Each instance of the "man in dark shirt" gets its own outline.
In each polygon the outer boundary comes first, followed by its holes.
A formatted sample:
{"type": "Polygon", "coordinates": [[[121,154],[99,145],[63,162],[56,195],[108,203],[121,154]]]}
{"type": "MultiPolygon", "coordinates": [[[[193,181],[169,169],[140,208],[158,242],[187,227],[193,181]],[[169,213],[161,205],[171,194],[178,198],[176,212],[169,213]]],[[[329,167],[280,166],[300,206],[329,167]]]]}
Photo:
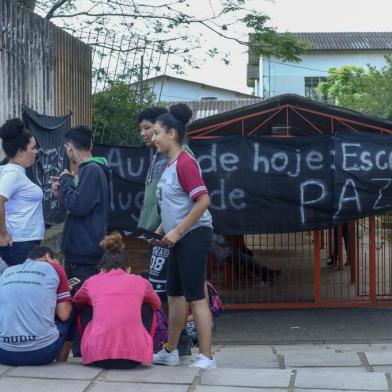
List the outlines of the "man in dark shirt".
{"type": "MultiPolygon", "coordinates": [[[[66,170],[61,173],[59,179],[53,178],[52,190],[56,196],[60,198],[67,211],[67,215],[62,236],[61,248],[64,254],[65,269],[69,279],[75,277],[82,281],[74,287],[75,292],[85,280],[98,272],[98,267],[103,251],[99,244],[107,232],[109,208],[109,193],[110,171],[107,166],[106,158],[92,156],[92,133],[90,129],[84,126],[79,126],[69,130],[65,136],[65,147],[67,155],[73,166],[78,170],[73,174],[66,170]]],[[[75,356],[79,354],[75,347],[75,342],[73,350],[75,356]]],[[[82,314],[82,319],[90,317],[82,314]]]]}

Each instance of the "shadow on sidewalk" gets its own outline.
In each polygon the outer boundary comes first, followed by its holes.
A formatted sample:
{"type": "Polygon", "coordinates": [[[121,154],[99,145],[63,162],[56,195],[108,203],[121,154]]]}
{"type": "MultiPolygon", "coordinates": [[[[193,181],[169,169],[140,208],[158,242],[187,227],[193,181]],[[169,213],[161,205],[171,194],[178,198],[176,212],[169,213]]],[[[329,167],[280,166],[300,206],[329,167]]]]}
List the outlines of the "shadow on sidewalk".
{"type": "Polygon", "coordinates": [[[285,344],[308,343],[333,343],[392,342],[392,308],[383,308],[379,309],[365,309],[287,310],[236,311],[226,312],[216,320],[216,327],[213,337],[214,344],[285,344]]]}

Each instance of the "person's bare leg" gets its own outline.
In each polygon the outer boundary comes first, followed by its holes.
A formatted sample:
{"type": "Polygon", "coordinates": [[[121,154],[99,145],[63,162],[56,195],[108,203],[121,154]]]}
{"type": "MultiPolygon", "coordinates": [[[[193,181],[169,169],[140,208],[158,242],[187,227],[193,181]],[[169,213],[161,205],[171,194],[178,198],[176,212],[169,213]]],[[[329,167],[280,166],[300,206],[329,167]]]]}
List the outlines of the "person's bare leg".
{"type": "Polygon", "coordinates": [[[66,362],[68,359],[69,355],[72,345],[72,341],[66,341],[63,346],[59,353],[59,354],[56,359],[57,362],[66,362]]]}
{"type": "Polygon", "coordinates": [[[167,346],[166,346],[169,351],[175,350],[177,347],[180,335],[184,327],[185,322],[187,318],[187,304],[183,296],[174,297],[172,296],[168,296],[169,314],[168,337],[167,346]]]}
{"type": "Polygon", "coordinates": [[[204,291],[205,299],[207,303],[208,307],[209,305],[209,298],[208,289],[207,282],[205,282],[204,285],[204,291]]]}
{"type": "Polygon", "coordinates": [[[205,298],[200,300],[190,302],[190,307],[195,321],[196,327],[199,346],[199,351],[204,355],[209,358],[211,358],[211,335],[212,319],[210,310],[205,298]]]}
{"type": "MultiPolygon", "coordinates": [[[[187,301],[187,316],[185,320],[184,328],[186,328],[187,324],[187,321],[194,320],[193,314],[189,314],[190,305],[187,301]]],[[[208,307],[209,306],[209,302],[208,287],[206,282],[204,285],[204,289],[205,299],[207,303],[208,307]]]]}

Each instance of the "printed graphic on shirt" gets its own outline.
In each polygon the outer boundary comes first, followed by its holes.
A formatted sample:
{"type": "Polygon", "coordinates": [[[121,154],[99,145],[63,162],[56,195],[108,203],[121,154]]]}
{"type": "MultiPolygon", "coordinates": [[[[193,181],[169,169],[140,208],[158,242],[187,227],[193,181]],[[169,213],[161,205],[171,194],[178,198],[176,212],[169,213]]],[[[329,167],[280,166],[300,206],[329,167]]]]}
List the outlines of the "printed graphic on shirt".
{"type": "Polygon", "coordinates": [[[71,300],[65,273],[60,264],[51,264],[46,262],[27,260],[25,263],[8,268],[0,277],[0,348],[10,351],[18,351],[37,350],[51,344],[57,339],[59,333],[54,322],[56,303],[71,300]]]}
{"type": "Polygon", "coordinates": [[[158,293],[166,293],[167,267],[168,258],[170,254],[170,249],[166,247],[160,246],[154,246],[152,249],[150,263],[149,275],[149,279],[154,289],[158,293]]]}
{"type": "Polygon", "coordinates": [[[152,180],[154,178],[160,178],[165,168],[168,161],[168,157],[166,155],[158,153],[155,153],[152,158],[151,162],[146,178],[146,184],[149,184],[152,180]]]}

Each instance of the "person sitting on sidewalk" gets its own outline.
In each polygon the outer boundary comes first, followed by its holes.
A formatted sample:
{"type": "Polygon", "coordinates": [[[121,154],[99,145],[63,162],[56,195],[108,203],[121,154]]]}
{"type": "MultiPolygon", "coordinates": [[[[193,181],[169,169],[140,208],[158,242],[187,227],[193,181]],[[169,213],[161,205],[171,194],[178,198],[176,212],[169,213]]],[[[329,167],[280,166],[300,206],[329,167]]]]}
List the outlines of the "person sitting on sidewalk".
{"type": "Polygon", "coordinates": [[[142,363],[151,363],[153,358],[153,342],[152,337],[155,331],[155,318],[154,311],[160,307],[161,303],[150,282],[142,277],[132,274],[128,256],[123,252],[125,245],[119,232],[104,237],[100,244],[105,251],[100,264],[101,273],[87,279],[72,299],[77,308],[91,306],[93,311],[92,320],[85,326],[81,342],[82,364],[111,369],[131,369],[142,363]]]}
{"type": "Polygon", "coordinates": [[[53,251],[49,247],[36,246],[30,252],[27,259],[24,263],[7,268],[0,278],[0,364],[12,366],[35,365],[44,365],[55,361],[66,361],[70,350],[73,334],[70,317],[72,312],[71,297],[66,275],[63,269],[56,259],[53,251]]]}
{"type": "Polygon", "coordinates": [[[243,238],[243,236],[222,236],[224,235],[214,233],[212,247],[210,251],[213,257],[213,261],[215,265],[223,265],[226,263],[233,263],[246,269],[250,276],[255,276],[255,278],[261,278],[261,284],[266,285],[271,284],[274,280],[275,276],[279,276],[281,274],[281,270],[273,270],[262,265],[261,262],[255,259],[252,251],[245,246],[245,242],[241,247],[241,241],[236,240],[239,237],[243,238]]]}

